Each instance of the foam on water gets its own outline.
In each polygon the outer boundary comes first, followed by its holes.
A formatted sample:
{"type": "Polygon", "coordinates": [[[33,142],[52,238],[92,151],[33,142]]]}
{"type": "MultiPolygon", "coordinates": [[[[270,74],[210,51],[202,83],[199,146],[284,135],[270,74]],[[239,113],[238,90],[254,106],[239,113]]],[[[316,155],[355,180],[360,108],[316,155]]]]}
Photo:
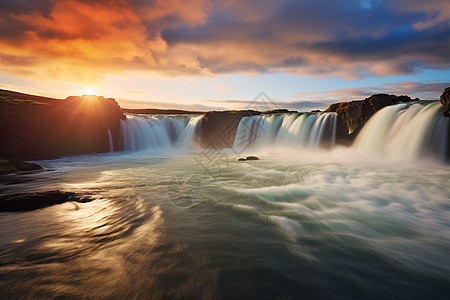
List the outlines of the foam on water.
{"type": "MultiPolygon", "coordinates": [[[[214,179],[197,163],[199,154],[155,155],[142,153],[75,157],[39,162],[45,167],[55,170],[46,174],[47,180],[36,178],[34,190],[39,183],[46,188],[74,191],[97,197],[94,202],[78,204],[76,209],[69,203],[29,213],[25,219],[19,214],[2,216],[1,224],[4,233],[0,240],[0,262],[8,261],[11,265],[8,270],[0,268],[4,281],[0,281],[1,294],[14,289],[12,284],[19,274],[10,270],[25,261],[33,270],[22,269],[21,274],[32,272],[34,278],[46,278],[34,281],[25,279],[21,293],[37,296],[45,281],[77,282],[77,286],[59,292],[61,296],[103,295],[106,287],[110,296],[175,295],[183,284],[183,295],[195,296],[202,287],[222,285],[233,290],[242,275],[245,281],[268,289],[250,291],[250,295],[260,298],[270,291],[274,296],[303,295],[319,298],[374,298],[387,294],[399,298],[408,290],[408,298],[445,295],[450,266],[441,262],[448,260],[450,227],[449,189],[446,184],[450,179],[449,166],[430,161],[380,164],[369,155],[355,156],[352,148],[327,151],[284,150],[279,148],[254,153],[262,160],[239,162],[229,151],[228,164],[214,179]],[[108,276],[95,277],[95,286],[82,275],[100,273],[108,269],[108,276]],[[57,262],[61,267],[48,272],[50,266],[46,262],[57,262]],[[218,273],[231,272],[231,276],[214,276],[218,273]],[[120,278],[120,284],[109,284],[115,278],[120,278]],[[158,284],[161,277],[166,279],[165,284],[158,284]],[[32,253],[43,253],[44,259],[32,253]],[[17,231],[17,226],[28,229],[17,231]]],[[[223,290],[213,290],[210,295],[223,296],[223,290]]],[[[23,185],[15,187],[22,191],[26,190],[23,185]]]]}

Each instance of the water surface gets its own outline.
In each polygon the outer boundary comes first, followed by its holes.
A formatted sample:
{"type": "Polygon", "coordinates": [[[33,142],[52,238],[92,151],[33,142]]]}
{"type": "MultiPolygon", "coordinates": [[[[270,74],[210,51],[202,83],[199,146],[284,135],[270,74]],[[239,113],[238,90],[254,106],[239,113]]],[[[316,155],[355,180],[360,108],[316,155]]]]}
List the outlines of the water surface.
{"type": "Polygon", "coordinates": [[[256,153],[262,160],[239,162],[232,151],[221,151],[213,159],[205,152],[160,155],[140,153],[81,156],[38,162],[51,171],[19,176],[32,181],[0,185],[1,193],[60,189],[89,195],[96,200],[88,203],[67,203],[25,213],[0,213],[0,298],[224,298],[286,299],[321,298],[446,299],[450,292],[450,203],[450,166],[436,161],[390,160],[382,156],[364,155],[352,149],[337,148],[332,151],[271,149],[256,153]]]}

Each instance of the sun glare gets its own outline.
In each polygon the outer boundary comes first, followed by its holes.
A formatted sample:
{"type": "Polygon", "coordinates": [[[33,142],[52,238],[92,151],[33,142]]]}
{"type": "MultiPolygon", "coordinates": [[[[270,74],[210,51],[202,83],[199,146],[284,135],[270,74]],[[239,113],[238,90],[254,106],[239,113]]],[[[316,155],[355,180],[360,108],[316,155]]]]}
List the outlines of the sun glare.
{"type": "Polygon", "coordinates": [[[83,93],[83,95],[95,95],[93,90],[91,89],[86,89],[83,93]]]}

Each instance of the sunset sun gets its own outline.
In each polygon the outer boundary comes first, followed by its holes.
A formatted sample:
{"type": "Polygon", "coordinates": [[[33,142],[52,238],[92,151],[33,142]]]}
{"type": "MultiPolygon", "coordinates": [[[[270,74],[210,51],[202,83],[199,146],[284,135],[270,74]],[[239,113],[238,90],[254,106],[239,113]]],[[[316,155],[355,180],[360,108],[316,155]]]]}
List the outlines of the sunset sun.
{"type": "Polygon", "coordinates": [[[85,89],[83,93],[83,95],[95,95],[94,91],[92,89],[88,88],[89,89],[85,89]]]}

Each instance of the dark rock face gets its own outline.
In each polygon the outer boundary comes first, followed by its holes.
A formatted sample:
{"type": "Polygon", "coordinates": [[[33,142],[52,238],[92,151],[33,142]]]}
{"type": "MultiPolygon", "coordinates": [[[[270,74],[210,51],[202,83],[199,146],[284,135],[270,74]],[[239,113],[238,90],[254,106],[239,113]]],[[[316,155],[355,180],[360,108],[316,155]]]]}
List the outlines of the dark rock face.
{"type": "Polygon", "coordinates": [[[259,158],[255,156],[248,156],[245,158],[239,158],[238,161],[244,161],[255,160],[259,160],[259,158]]]}
{"type": "Polygon", "coordinates": [[[70,192],[64,192],[57,190],[55,191],[51,191],[36,193],[25,193],[5,195],[0,195],[0,212],[10,212],[29,211],[37,209],[46,207],[57,204],[61,204],[69,201],[73,201],[82,203],[92,201],[92,199],[88,198],[83,198],[78,194],[70,192]]]}
{"type": "Polygon", "coordinates": [[[19,171],[29,171],[42,170],[42,167],[37,164],[33,163],[28,163],[17,159],[3,160],[0,159],[0,174],[4,174],[11,173],[19,171]]]}
{"type": "Polygon", "coordinates": [[[244,111],[213,111],[204,113],[202,121],[200,125],[199,140],[200,144],[204,147],[219,149],[232,147],[238,126],[241,119],[246,116],[258,115],[260,112],[249,110],[244,111]]]}
{"type": "Polygon", "coordinates": [[[287,113],[299,113],[296,111],[291,111],[287,109],[272,109],[274,110],[263,111],[262,114],[270,114],[287,113]]]}
{"type": "Polygon", "coordinates": [[[445,88],[445,89],[440,97],[440,101],[444,108],[444,115],[448,117],[450,117],[450,87],[445,88]]]}
{"type": "Polygon", "coordinates": [[[336,112],[338,115],[338,119],[337,138],[338,142],[344,140],[352,141],[356,135],[366,123],[376,112],[385,107],[400,102],[409,102],[413,100],[407,96],[399,96],[384,94],[377,94],[360,101],[342,102],[333,104],[329,106],[326,112],[336,112]]]}
{"type": "Polygon", "coordinates": [[[55,158],[66,155],[109,152],[108,128],[111,132],[114,144],[118,146],[120,121],[126,118],[121,109],[114,99],[94,96],[70,97],[64,100],[38,97],[19,93],[0,91],[0,156],[8,158],[13,157],[27,160],[55,158]]]}
{"type": "Polygon", "coordinates": [[[246,160],[259,160],[259,158],[255,156],[248,156],[247,155],[246,160]]]}

